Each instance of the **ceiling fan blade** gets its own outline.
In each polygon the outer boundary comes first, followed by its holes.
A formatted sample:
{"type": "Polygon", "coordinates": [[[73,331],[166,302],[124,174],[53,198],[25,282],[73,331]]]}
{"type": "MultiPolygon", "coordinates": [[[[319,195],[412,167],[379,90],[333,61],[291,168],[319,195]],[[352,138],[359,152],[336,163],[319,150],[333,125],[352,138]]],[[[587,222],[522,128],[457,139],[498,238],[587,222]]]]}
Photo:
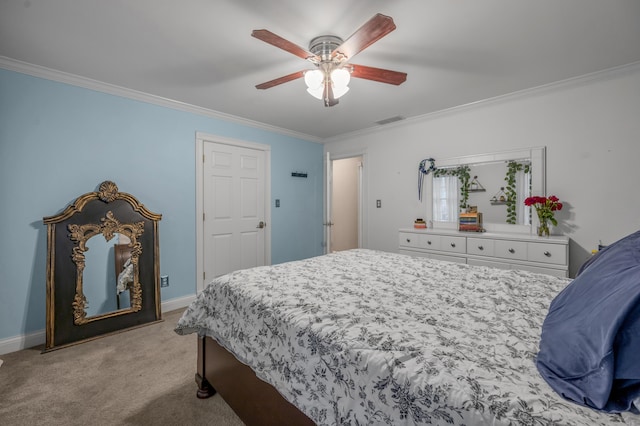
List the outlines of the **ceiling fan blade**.
{"type": "Polygon", "coordinates": [[[266,89],[288,82],[300,78],[304,76],[305,71],[300,71],[281,77],[275,79],[255,86],[258,89],[266,89]]]}
{"type": "Polygon", "coordinates": [[[332,52],[332,57],[337,58],[342,61],[348,60],[375,42],[394,30],[396,27],[391,17],[378,13],[363,25],[345,41],[332,52]]]}
{"type": "Polygon", "coordinates": [[[320,61],[320,58],[305,49],[265,29],[258,30],[254,30],[251,35],[256,38],[272,45],[295,55],[301,58],[315,63],[320,61]]]}
{"type": "Polygon", "coordinates": [[[360,65],[350,64],[351,69],[352,67],[351,77],[365,79],[390,84],[399,85],[406,81],[407,74],[406,73],[360,65]]]}

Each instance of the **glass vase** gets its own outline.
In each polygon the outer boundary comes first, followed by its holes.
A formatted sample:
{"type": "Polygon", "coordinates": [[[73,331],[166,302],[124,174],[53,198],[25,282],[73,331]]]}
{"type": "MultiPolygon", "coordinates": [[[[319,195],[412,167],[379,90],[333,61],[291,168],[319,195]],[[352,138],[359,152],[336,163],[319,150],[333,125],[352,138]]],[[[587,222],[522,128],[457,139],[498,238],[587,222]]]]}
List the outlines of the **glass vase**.
{"type": "Polygon", "coordinates": [[[544,221],[541,221],[540,224],[537,229],[537,235],[541,237],[548,237],[550,234],[549,226],[548,222],[544,221]]]}

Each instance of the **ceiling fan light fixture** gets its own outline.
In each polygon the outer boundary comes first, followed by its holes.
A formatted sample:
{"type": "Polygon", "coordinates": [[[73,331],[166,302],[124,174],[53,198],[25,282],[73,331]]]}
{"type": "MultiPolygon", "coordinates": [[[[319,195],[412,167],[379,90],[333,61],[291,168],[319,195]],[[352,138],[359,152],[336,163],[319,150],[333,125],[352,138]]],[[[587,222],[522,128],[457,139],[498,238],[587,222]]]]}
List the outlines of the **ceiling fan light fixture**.
{"type": "Polygon", "coordinates": [[[318,69],[310,70],[305,72],[304,76],[305,82],[308,88],[314,90],[323,86],[324,80],[324,75],[322,71],[318,69]]]}
{"type": "Polygon", "coordinates": [[[349,91],[349,87],[345,86],[339,87],[334,84],[333,89],[333,94],[335,99],[338,99],[349,91]]]}
{"type": "Polygon", "coordinates": [[[324,96],[325,82],[329,81],[332,86],[333,94],[334,98],[337,99],[345,94],[349,91],[350,73],[347,69],[339,68],[330,71],[317,69],[306,71],[304,77],[307,88],[307,92],[316,98],[322,100],[324,96]],[[325,72],[331,77],[329,79],[325,78],[325,72]]]}
{"type": "Polygon", "coordinates": [[[336,68],[331,73],[331,79],[333,86],[333,92],[335,99],[339,98],[345,94],[349,91],[348,85],[350,81],[350,74],[348,70],[343,68],[336,68]]]}
{"type": "Polygon", "coordinates": [[[331,79],[334,85],[334,88],[340,88],[347,87],[350,81],[350,74],[348,70],[344,68],[336,68],[331,73],[331,79]]]}
{"type": "Polygon", "coordinates": [[[323,85],[322,85],[314,89],[308,88],[307,87],[307,92],[317,99],[321,100],[323,99],[324,87],[323,85]]]}
{"type": "Polygon", "coordinates": [[[307,86],[307,92],[317,99],[321,100],[323,99],[324,83],[324,73],[318,69],[306,71],[304,76],[305,82],[307,86]]]}

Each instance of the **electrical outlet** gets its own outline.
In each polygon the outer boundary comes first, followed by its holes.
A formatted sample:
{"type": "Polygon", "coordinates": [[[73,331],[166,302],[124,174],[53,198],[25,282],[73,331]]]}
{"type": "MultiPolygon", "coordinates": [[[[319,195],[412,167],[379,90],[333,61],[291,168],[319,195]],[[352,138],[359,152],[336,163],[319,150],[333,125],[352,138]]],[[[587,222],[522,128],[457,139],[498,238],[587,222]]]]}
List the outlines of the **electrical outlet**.
{"type": "Polygon", "coordinates": [[[376,206],[377,208],[381,208],[381,200],[376,200],[376,206]]]}
{"type": "Polygon", "coordinates": [[[161,287],[168,287],[169,285],[169,277],[168,275],[164,275],[160,277],[161,285],[161,287]]]}
{"type": "Polygon", "coordinates": [[[275,202],[275,207],[278,208],[280,207],[280,199],[276,199],[275,202]]]}

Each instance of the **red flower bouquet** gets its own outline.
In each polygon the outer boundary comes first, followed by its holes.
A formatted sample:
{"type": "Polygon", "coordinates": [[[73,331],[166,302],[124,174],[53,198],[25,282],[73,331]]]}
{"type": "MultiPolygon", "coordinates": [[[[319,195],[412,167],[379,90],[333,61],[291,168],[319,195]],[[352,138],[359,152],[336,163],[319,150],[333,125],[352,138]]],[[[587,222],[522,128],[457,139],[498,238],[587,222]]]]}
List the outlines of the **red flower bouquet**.
{"type": "Polygon", "coordinates": [[[557,226],[557,221],[554,216],[554,212],[562,209],[563,205],[556,196],[553,195],[548,197],[534,196],[526,198],[524,202],[525,206],[533,206],[535,209],[540,223],[538,229],[538,236],[549,236],[549,226],[548,222],[550,222],[555,226],[557,226]]]}

